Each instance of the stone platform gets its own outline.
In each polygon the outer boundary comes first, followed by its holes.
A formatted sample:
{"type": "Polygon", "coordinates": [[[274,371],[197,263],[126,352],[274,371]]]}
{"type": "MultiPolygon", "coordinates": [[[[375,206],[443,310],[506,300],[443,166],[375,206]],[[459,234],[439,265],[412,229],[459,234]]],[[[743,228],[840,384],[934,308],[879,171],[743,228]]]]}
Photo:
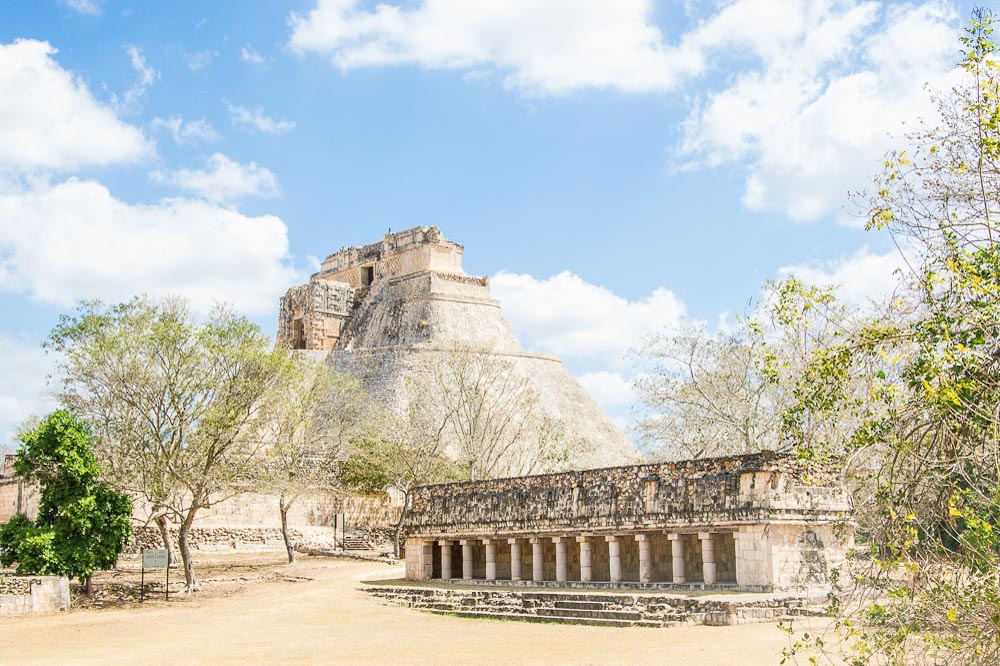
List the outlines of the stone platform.
{"type": "Polygon", "coordinates": [[[679,624],[699,624],[719,626],[778,620],[799,616],[818,616],[824,614],[821,606],[809,604],[806,598],[785,595],[741,593],[692,595],[659,593],[655,591],[627,592],[597,590],[561,590],[557,592],[506,587],[495,589],[468,589],[474,587],[422,586],[377,582],[363,584],[362,590],[388,602],[430,612],[461,617],[610,626],[666,627],[679,624]]]}

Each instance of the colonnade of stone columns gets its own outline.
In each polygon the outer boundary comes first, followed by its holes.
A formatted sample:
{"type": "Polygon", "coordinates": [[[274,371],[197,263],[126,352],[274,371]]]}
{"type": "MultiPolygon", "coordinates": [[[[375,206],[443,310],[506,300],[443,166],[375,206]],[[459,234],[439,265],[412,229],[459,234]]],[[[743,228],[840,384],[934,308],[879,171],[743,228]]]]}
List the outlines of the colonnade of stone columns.
{"type": "MultiPolygon", "coordinates": [[[[593,544],[601,540],[607,543],[609,559],[609,579],[611,583],[621,583],[623,579],[622,556],[622,541],[632,537],[638,544],[639,583],[652,583],[655,577],[651,533],[640,533],[624,535],[537,536],[505,539],[487,538],[457,540],[462,548],[462,579],[473,580],[473,546],[480,541],[485,548],[485,580],[497,580],[497,545],[505,542],[510,547],[510,581],[523,581],[522,562],[522,546],[530,542],[532,556],[531,581],[544,582],[544,545],[548,541],[555,545],[555,582],[569,582],[568,551],[569,545],[575,542],[579,549],[579,581],[585,583],[593,582],[593,544]]],[[[701,542],[703,584],[710,585],[718,582],[714,532],[700,532],[696,534],[701,542]]],[[[669,582],[680,584],[687,583],[684,533],[668,533],[667,537],[671,546],[672,576],[669,582]]],[[[446,580],[454,577],[451,549],[456,540],[442,539],[436,542],[441,548],[440,577],[446,580]]],[[[432,577],[433,540],[423,543],[424,573],[426,578],[432,577]]]]}

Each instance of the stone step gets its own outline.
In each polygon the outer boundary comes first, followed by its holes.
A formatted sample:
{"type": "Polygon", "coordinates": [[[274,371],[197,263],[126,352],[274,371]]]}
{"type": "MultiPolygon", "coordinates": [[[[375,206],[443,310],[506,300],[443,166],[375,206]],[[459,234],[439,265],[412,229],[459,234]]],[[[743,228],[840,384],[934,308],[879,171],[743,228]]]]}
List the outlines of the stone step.
{"type": "Polygon", "coordinates": [[[540,608],[536,610],[538,615],[552,617],[564,617],[606,619],[626,620],[637,621],[642,619],[642,614],[634,611],[608,610],[578,609],[554,608],[540,608]]]}
{"type": "Polygon", "coordinates": [[[364,539],[357,537],[348,537],[343,540],[344,550],[366,550],[370,549],[369,543],[364,539]]]}
{"type": "Polygon", "coordinates": [[[622,627],[626,626],[659,627],[671,626],[669,622],[642,620],[635,620],[577,617],[558,615],[536,615],[516,613],[496,613],[477,611],[459,611],[450,613],[446,611],[431,611],[430,612],[468,618],[506,620],[533,622],[556,622],[560,623],[599,626],[613,626],[622,627]]]}
{"type": "Polygon", "coordinates": [[[580,600],[558,600],[553,603],[555,608],[573,609],[580,610],[604,610],[608,604],[600,601],[580,600]]]}

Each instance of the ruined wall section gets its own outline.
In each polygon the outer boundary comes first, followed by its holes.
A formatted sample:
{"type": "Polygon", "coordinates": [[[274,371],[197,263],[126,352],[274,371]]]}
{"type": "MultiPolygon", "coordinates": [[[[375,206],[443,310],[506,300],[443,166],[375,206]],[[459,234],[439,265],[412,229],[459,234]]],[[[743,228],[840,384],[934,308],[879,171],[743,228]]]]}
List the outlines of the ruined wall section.
{"type": "Polygon", "coordinates": [[[801,469],[793,458],[767,452],[735,457],[599,469],[458,484],[444,484],[418,488],[412,495],[412,506],[404,522],[408,535],[452,534],[474,536],[510,533],[526,534],[558,532],[562,530],[589,531],[750,525],[771,522],[834,521],[849,509],[848,497],[838,486],[818,487],[804,484],[801,469]]]}
{"type": "Polygon", "coordinates": [[[306,284],[290,289],[280,301],[278,340],[288,348],[318,351],[333,349],[342,334],[342,329],[356,305],[356,290],[347,284],[313,278],[306,284]]]}

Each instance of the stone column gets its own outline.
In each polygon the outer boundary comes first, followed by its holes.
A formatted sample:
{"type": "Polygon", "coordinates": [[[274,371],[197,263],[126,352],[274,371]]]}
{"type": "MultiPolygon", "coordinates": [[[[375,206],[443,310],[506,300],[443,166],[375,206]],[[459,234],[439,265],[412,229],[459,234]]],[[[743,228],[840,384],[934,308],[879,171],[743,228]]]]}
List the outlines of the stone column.
{"type": "Polygon", "coordinates": [[[592,582],[592,554],[591,545],[589,536],[578,536],[575,540],[579,543],[580,553],[580,581],[586,583],[592,582]]]}
{"type": "Polygon", "coordinates": [[[542,582],[544,579],[544,545],[542,537],[531,537],[532,551],[533,576],[532,579],[535,582],[542,582]]]}
{"type": "Polygon", "coordinates": [[[639,581],[642,583],[648,583],[652,582],[653,574],[652,575],[653,565],[651,554],[651,543],[648,535],[643,534],[639,534],[634,536],[638,543],[639,549],[639,581]]]}
{"type": "Polygon", "coordinates": [[[668,538],[671,543],[673,577],[672,582],[680,584],[686,582],[685,573],[685,559],[683,535],[677,534],[668,534],[668,538]]]}
{"type": "Polygon", "coordinates": [[[491,581],[495,581],[497,576],[496,575],[497,566],[496,565],[496,541],[492,539],[483,539],[482,541],[485,546],[485,579],[491,581]]]}
{"type": "Polygon", "coordinates": [[[717,567],[715,558],[713,534],[708,532],[700,532],[699,536],[702,546],[703,578],[705,585],[715,584],[717,580],[717,567]]]}
{"type": "Polygon", "coordinates": [[[510,546],[511,568],[511,581],[518,581],[522,580],[521,573],[521,559],[522,555],[521,548],[521,540],[514,538],[512,538],[507,540],[510,546]]]}
{"type": "Polygon", "coordinates": [[[462,576],[464,580],[471,580],[473,577],[473,546],[474,540],[464,539],[460,541],[462,548],[462,562],[463,574],[462,576]]]}
{"type": "Polygon", "coordinates": [[[448,579],[452,578],[452,540],[439,540],[438,543],[441,549],[441,579],[448,579]]]}
{"type": "Polygon", "coordinates": [[[433,552],[434,540],[426,540],[422,542],[422,578],[428,580],[433,577],[433,552]]]}
{"type": "Polygon", "coordinates": [[[568,563],[567,542],[565,537],[552,537],[552,540],[555,545],[556,555],[556,582],[567,582],[568,576],[568,563]]]}
{"type": "Polygon", "coordinates": [[[606,536],[605,539],[607,541],[609,550],[610,582],[619,584],[622,580],[622,569],[620,543],[618,536],[606,536]]]}

